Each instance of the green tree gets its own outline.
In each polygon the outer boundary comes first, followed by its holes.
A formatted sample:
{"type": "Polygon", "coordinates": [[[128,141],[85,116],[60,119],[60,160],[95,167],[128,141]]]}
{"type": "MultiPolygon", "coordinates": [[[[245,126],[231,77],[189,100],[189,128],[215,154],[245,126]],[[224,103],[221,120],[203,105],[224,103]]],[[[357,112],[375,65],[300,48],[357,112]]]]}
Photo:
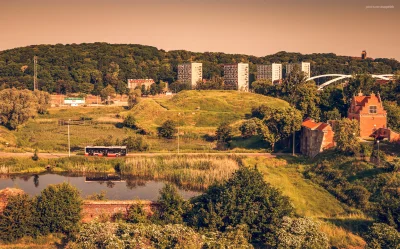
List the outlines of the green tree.
{"type": "Polygon", "coordinates": [[[37,99],[38,107],[37,112],[41,114],[43,114],[47,112],[48,108],[50,108],[51,104],[51,97],[49,93],[42,91],[35,90],[34,92],[33,92],[37,99]]]}
{"type": "Polygon", "coordinates": [[[333,109],[333,110],[325,112],[324,115],[324,121],[335,120],[339,120],[341,119],[341,115],[338,109],[336,108],[333,109]]]}
{"type": "Polygon", "coordinates": [[[253,82],[252,82],[251,86],[255,93],[266,95],[269,93],[272,87],[272,83],[271,80],[257,80],[253,82]]]}
{"type": "Polygon", "coordinates": [[[172,139],[177,131],[176,127],[176,123],[175,122],[171,120],[168,120],[164,122],[160,128],[159,126],[158,133],[160,137],[163,137],[168,139],[172,139]]]}
{"type": "Polygon", "coordinates": [[[114,97],[116,94],[115,88],[113,86],[109,85],[106,86],[108,87],[106,87],[100,91],[100,94],[101,98],[103,101],[108,99],[108,97],[114,97]]]}
{"type": "Polygon", "coordinates": [[[344,153],[350,154],[354,154],[359,153],[360,149],[360,144],[358,138],[357,138],[359,134],[359,124],[356,120],[352,120],[345,118],[336,122],[335,127],[334,139],[336,143],[336,149],[344,153]]]}
{"type": "Polygon", "coordinates": [[[150,145],[147,142],[143,136],[137,135],[133,135],[135,136],[129,136],[123,139],[122,144],[126,146],[129,150],[138,151],[147,151],[150,149],[150,145]]]}
{"type": "Polygon", "coordinates": [[[128,108],[131,109],[140,102],[140,100],[142,93],[140,89],[136,89],[132,91],[128,94],[128,108]]]}
{"type": "Polygon", "coordinates": [[[20,125],[24,123],[29,120],[29,118],[35,117],[37,115],[38,105],[37,98],[33,95],[31,91],[27,90],[18,90],[14,88],[10,89],[7,89],[0,91],[0,123],[10,129],[16,129],[20,125]]]}
{"type": "Polygon", "coordinates": [[[388,127],[393,130],[399,132],[400,132],[400,106],[395,102],[387,101],[385,101],[383,102],[384,108],[387,112],[387,119],[388,127]]]}
{"type": "Polygon", "coordinates": [[[260,119],[259,126],[259,134],[263,136],[264,140],[268,142],[271,146],[273,151],[274,151],[276,143],[282,139],[288,137],[293,134],[294,131],[298,131],[301,127],[302,117],[301,112],[296,109],[291,107],[287,108],[273,108],[266,105],[262,105],[252,109],[252,117],[260,119]]]}
{"type": "Polygon", "coordinates": [[[14,241],[25,236],[32,236],[36,234],[34,226],[35,224],[35,218],[33,201],[29,197],[27,194],[20,194],[9,197],[5,208],[1,214],[0,212],[0,240],[5,241],[14,241]]]}
{"type": "Polygon", "coordinates": [[[243,224],[247,225],[248,231],[251,235],[253,241],[273,242],[273,235],[284,216],[290,216],[293,212],[293,208],[288,198],[281,195],[281,193],[264,181],[263,177],[258,170],[243,167],[234,173],[233,177],[223,184],[211,186],[204,194],[191,199],[192,208],[186,215],[188,223],[192,226],[199,228],[214,229],[224,231],[230,226],[233,227],[243,224]]]}
{"type": "Polygon", "coordinates": [[[174,185],[167,183],[160,191],[160,195],[157,201],[159,205],[155,215],[157,219],[164,223],[178,224],[183,223],[183,215],[187,210],[187,205],[186,201],[182,198],[177,189],[174,185]]]}
{"type": "Polygon", "coordinates": [[[39,223],[37,228],[41,231],[42,234],[55,233],[63,233],[68,235],[77,231],[78,231],[79,223],[81,219],[82,201],[78,190],[74,187],[67,183],[63,183],[56,185],[50,185],[45,189],[41,193],[37,198],[36,203],[36,211],[38,215],[39,223]]]}

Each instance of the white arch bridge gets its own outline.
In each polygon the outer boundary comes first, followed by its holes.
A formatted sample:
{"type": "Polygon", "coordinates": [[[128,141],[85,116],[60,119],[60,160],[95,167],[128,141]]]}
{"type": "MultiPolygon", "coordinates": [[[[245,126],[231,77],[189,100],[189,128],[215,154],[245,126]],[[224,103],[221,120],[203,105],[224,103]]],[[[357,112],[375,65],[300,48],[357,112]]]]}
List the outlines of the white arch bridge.
{"type": "MultiPolygon", "coordinates": [[[[324,83],[320,85],[319,84],[318,90],[322,90],[325,86],[330,85],[330,84],[343,79],[349,78],[353,78],[354,76],[355,75],[336,74],[327,74],[323,75],[320,75],[311,77],[306,80],[307,81],[325,77],[337,77],[324,83]]],[[[394,75],[392,74],[386,74],[378,75],[372,74],[371,77],[373,78],[385,80],[389,80],[393,79],[394,75]]]]}

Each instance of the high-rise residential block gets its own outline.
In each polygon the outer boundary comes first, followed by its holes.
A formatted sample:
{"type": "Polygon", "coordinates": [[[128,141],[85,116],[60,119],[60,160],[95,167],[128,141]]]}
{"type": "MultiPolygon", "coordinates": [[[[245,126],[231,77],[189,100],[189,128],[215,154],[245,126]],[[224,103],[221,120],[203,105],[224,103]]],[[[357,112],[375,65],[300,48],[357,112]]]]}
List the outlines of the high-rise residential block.
{"type": "Polygon", "coordinates": [[[202,63],[184,63],[178,65],[178,80],[182,82],[188,83],[190,84],[192,88],[196,88],[197,84],[197,82],[202,80],[202,63]]]}
{"type": "Polygon", "coordinates": [[[311,72],[310,63],[308,62],[302,62],[298,63],[290,63],[286,65],[286,78],[294,68],[296,66],[298,67],[300,71],[304,72],[306,74],[307,78],[310,78],[311,76],[311,72]]]}
{"type": "Polygon", "coordinates": [[[257,71],[256,80],[271,80],[272,83],[278,81],[282,79],[282,64],[274,63],[267,65],[257,65],[257,71]]]}
{"type": "Polygon", "coordinates": [[[240,63],[236,64],[228,64],[224,65],[224,84],[226,89],[244,91],[248,91],[249,89],[249,64],[247,63],[240,63]]]}

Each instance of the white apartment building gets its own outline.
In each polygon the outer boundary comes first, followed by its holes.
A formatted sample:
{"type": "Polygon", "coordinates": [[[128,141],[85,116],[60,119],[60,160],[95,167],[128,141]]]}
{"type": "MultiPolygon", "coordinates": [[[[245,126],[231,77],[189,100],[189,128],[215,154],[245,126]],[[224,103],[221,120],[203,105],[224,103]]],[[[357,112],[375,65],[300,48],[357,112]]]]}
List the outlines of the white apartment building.
{"type": "Polygon", "coordinates": [[[183,64],[179,64],[178,67],[178,80],[182,82],[190,83],[193,90],[197,85],[197,82],[202,80],[202,63],[185,63],[183,64]]]}
{"type": "Polygon", "coordinates": [[[308,62],[302,62],[298,63],[290,63],[286,65],[286,78],[296,65],[298,66],[301,71],[305,73],[308,78],[312,77],[311,76],[311,70],[310,63],[308,62]]]}
{"type": "Polygon", "coordinates": [[[249,89],[249,64],[247,63],[240,63],[236,64],[228,64],[224,65],[224,82],[225,88],[231,90],[248,91],[249,89]]]}
{"type": "Polygon", "coordinates": [[[257,65],[257,71],[256,80],[271,80],[272,84],[273,83],[282,79],[282,64],[274,63],[273,63],[269,65],[257,65]]]}

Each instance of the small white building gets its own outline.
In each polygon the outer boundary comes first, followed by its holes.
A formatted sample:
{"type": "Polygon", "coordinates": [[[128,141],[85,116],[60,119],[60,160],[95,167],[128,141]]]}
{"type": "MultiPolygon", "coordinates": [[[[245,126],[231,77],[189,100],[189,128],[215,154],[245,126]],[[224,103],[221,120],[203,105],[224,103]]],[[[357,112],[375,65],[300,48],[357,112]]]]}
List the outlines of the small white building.
{"type": "Polygon", "coordinates": [[[75,106],[84,105],[85,103],[85,98],[71,97],[66,97],[68,98],[64,98],[64,104],[66,105],[75,106]]]}

